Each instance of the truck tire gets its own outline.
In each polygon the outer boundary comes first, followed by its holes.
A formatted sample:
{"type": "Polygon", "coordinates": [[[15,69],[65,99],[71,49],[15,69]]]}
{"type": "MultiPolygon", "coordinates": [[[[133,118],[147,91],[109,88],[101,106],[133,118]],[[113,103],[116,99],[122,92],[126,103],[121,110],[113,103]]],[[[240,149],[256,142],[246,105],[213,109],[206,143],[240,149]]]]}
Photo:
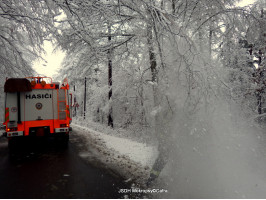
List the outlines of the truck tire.
{"type": "Polygon", "coordinates": [[[69,138],[69,134],[64,134],[66,135],[63,135],[61,139],[62,139],[62,144],[65,148],[66,147],[68,146],[69,138]]]}
{"type": "Polygon", "coordinates": [[[8,148],[10,152],[12,152],[16,149],[17,143],[17,142],[16,138],[9,138],[8,141],[8,148]]]}

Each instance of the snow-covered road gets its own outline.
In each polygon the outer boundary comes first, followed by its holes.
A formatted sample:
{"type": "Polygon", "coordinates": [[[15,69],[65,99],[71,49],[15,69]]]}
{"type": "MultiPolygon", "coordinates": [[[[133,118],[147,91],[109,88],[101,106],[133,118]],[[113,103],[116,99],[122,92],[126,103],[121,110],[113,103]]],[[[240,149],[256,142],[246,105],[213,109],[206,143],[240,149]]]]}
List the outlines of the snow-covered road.
{"type": "Polygon", "coordinates": [[[20,138],[12,152],[9,152],[7,138],[0,136],[0,198],[5,199],[89,199],[123,198],[124,194],[119,193],[120,188],[126,188],[130,184],[123,182],[123,179],[111,176],[107,170],[103,170],[98,167],[86,162],[77,155],[80,149],[78,145],[82,143],[82,136],[72,138],[67,148],[61,143],[60,139],[51,137],[47,138],[20,138]]]}

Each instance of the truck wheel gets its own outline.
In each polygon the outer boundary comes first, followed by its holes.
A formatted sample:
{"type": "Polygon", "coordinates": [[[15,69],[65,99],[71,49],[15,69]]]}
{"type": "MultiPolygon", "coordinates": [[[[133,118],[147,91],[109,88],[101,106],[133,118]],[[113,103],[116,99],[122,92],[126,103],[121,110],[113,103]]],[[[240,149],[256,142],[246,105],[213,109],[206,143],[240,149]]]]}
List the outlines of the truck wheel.
{"type": "Polygon", "coordinates": [[[15,149],[17,145],[17,142],[15,138],[9,138],[8,141],[8,145],[9,151],[13,152],[15,149]]]}

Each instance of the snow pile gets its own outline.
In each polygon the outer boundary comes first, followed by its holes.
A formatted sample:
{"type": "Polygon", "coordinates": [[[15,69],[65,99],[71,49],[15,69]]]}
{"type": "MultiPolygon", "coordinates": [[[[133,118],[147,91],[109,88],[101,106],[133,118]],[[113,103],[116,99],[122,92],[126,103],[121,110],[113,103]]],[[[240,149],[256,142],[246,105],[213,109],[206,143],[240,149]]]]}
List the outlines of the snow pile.
{"type": "Polygon", "coordinates": [[[176,148],[171,157],[171,160],[163,171],[160,178],[167,187],[169,192],[166,197],[169,198],[266,198],[266,192],[266,137],[262,130],[253,123],[242,116],[238,106],[233,103],[219,101],[214,105],[210,105],[212,112],[206,113],[202,111],[198,113],[195,120],[188,121],[185,125],[178,123],[172,127],[173,133],[177,135],[176,144],[176,148]]]}
{"type": "Polygon", "coordinates": [[[86,150],[82,149],[79,154],[83,158],[91,160],[98,161],[98,164],[110,171],[120,175],[126,180],[135,182],[141,184],[145,183],[150,173],[150,169],[158,156],[158,152],[156,147],[152,146],[147,146],[146,144],[137,142],[127,139],[104,134],[82,126],[75,124],[73,124],[74,131],[73,134],[78,134],[85,137],[87,149],[86,150]]]}
{"type": "Polygon", "coordinates": [[[152,146],[148,146],[145,144],[132,141],[128,139],[120,138],[103,134],[104,133],[98,133],[98,137],[99,135],[106,143],[107,147],[113,149],[121,154],[128,156],[131,159],[142,164],[143,166],[147,166],[151,168],[154,163],[157,156],[158,156],[158,149],[152,146]]]}
{"type": "Polygon", "coordinates": [[[93,119],[88,119],[89,117],[87,116],[85,121],[82,116],[75,116],[73,119],[73,124],[75,124],[85,128],[85,127],[98,132],[103,133],[106,135],[110,135],[123,138],[127,138],[130,140],[136,141],[140,143],[146,143],[150,145],[156,143],[154,139],[149,136],[152,135],[151,130],[152,129],[150,129],[146,127],[141,127],[138,125],[131,125],[130,127],[124,128],[119,128],[115,123],[115,127],[114,129],[106,126],[106,125],[99,123],[93,121],[93,119]]]}

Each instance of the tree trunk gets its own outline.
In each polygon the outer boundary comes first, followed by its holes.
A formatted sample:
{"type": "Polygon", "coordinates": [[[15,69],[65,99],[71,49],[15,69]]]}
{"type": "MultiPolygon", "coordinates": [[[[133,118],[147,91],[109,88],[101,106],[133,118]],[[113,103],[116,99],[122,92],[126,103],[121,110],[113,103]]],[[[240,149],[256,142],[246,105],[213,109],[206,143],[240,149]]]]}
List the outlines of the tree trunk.
{"type": "Polygon", "coordinates": [[[172,14],[175,15],[176,9],[176,0],[172,0],[172,14]]]}
{"type": "MultiPolygon", "coordinates": [[[[203,31],[201,26],[198,31],[199,46],[201,54],[203,51],[203,31]]],[[[199,24],[201,24],[200,20],[201,21],[200,19],[199,24]]]]}
{"type": "Polygon", "coordinates": [[[212,57],[212,38],[213,34],[212,25],[210,25],[209,28],[209,52],[210,60],[212,57]]]}
{"type": "Polygon", "coordinates": [[[86,117],[86,94],[87,96],[86,91],[86,78],[85,76],[84,86],[85,84],[84,91],[84,121],[86,117]]]}
{"type": "MultiPolygon", "coordinates": [[[[112,51],[111,47],[110,47],[108,51],[108,80],[109,92],[108,96],[109,102],[109,104],[112,97],[112,59],[111,57],[112,51]]],[[[113,129],[113,124],[112,109],[112,105],[110,105],[108,116],[108,126],[111,126],[113,129]]],[[[109,36],[108,37],[108,41],[110,44],[111,45],[111,25],[108,25],[108,32],[109,36]]]]}

